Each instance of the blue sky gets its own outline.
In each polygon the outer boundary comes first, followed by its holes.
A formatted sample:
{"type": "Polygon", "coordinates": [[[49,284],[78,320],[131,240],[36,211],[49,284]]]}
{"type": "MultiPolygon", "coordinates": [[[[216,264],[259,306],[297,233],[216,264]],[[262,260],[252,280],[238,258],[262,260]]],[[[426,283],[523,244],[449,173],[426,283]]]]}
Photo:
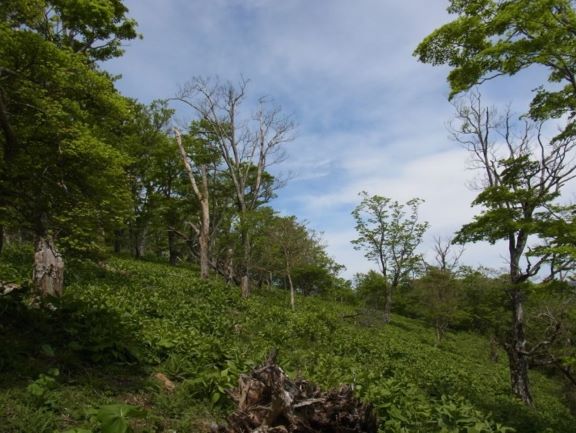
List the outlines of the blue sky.
{"type": "MultiPolygon", "coordinates": [[[[476,193],[466,186],[475,176],[467,168],[467,153],[449,139],[446,124],[454,113],[448,99],[447,68],[418,64],[412,53],[419,41],[450,18],[445,11],[448,1],[414,0],[202,0],[126,0],[131,16],[137,20],[144,39],[130,42],[123,57],[106,63],[106,69],[123,77],[116,83],[123,93],[144,102],[173,96],[180,85],[194,76],[219,75],[222,79],[236,81],[242,75],[250,80],[249,93],[255,98],[264,95],[269,96],[297,121],[297,138],[285,147],[287,158],[276,170],[290,179],[272,205],[282,213],[295,215],[322,233],[329,253],[347,267],[346,277],[373,268],[349,243],[355,236],[351,211],[359,202],[358,193],[363,190],[402,201],[418,196],[425,200],[420,217],[431,225],[421,252],[428,254],[434,236],[448,237],[463,224],[469,221],[476,211],[469,206],[476,193]]],[[[481,88],[487,100],[496,104],[512,103],[515,110],[524,111],[531,97],[530,92],[542,79],[542,71],[530,71],[509,79],[496,80],[481,88]]],[[[462,261],[471,265],[505,266],[503,246],[468,245],[462,261]]],[[[187,112],[181,111],[179,115],[186,119],[187,112]]]]}

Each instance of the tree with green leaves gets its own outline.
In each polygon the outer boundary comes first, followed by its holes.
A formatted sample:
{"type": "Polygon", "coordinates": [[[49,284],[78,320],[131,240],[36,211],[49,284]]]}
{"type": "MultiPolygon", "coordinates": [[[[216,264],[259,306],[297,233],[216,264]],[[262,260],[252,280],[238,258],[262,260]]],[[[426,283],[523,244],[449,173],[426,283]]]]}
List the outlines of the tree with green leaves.
{"type": "Polygon", "coordinates": [[[487,241],[493,244],[501,239],[507,243],[508,253],[509,278],[508,293],[511,316],[510,328],[504,345],[508,354],[512,387],[513,392],[527,404],[532,404],[528,374],[530,359],[533,353],[526,336],[524,306],[528,281],[539,273],[552,258],[551,252],[544,248],[550,238],[557,240],[566,224],[559,216],[558,208],[574,212],[574,206],[561,206],[557,201],[565,185],[576,176],[576,166],[571,163],[576,155],[576,143],[570,137],[547,142],[542,131],[542,124],[526,120],[515,123],[510,111],[500,116],[496,109],[483,107],[480,95],[472,94],[469,100],[456,105],[456,122],[452,124],[453,138],[469,150],[473,166],[481,171],[480,192],[472,204],[483,208],[473,221],[461,227],[454,240],[459,243],[487,241]],[[540,239],[540,246],[529,243],[540,239]]]}
{"type": "MultiPolygon", "coordinates": [[[[548,86],[541,84],[536,90],[531,106],[530,115],[535,120],[558,118],[566,114],[572,118],[576,113],[576,12],[574,0],[450,0],[449,13],[457,16],[454,20],[435,30],[420,43],[415,52],[420,61],[436,65],[448,65],[451,69],[448,78],[453,96],[474,86],[503,75],[513,75],[524,69],[541,65],[549,71],[548,80],[552,85],[548,86]]],[[[571,120],[559,137],[576,136],[576,125],[571,120]]]]}
{"type": "Polygon", "coordinates": [[[122,140],[130,105],[115,89],[111,77],[96,66],[97,62],[121,55],[121,41],[136,37],[135,23],[126,16],[127,8],[118,0],[88,1],[53,1],[9,0],[0,6],[0,223],[9,222],[34,235],[36,242],[34,284],[42,294],[59,295],[62,291],[64,262],[56,246],[56,239],[66,251],[88,254],[96,248],[104,230],[118,226],[129,211],[130,200],[125,172],[128,159],[116,144],[122,140]]]}
{"type": "Polygon", "coordinates": [[[354,277],[354,286],[357,297],[368,307],[378,309],[384,309],[386,296],[385,297],[387,282],[381,273],[370,269],[367,273],[357,273],[354,277]]]}
{"type": "Polygon", "coordinates": [[[393,291],[415,271],[422,261],[421,257],[416,251],[428,226],[427,222],[418,222],[418,207],[423,201],[417,198],[412,199],[404,204],[379,195],[370,196],[365,192],[361,192],[362,202],[351,212],[356,222],[355,227],[359,237],[352,241],[356,250],[363,250],[366,258],[376,263],[386,282],[385,290],[384,321],[389,323],[393,291]]]}

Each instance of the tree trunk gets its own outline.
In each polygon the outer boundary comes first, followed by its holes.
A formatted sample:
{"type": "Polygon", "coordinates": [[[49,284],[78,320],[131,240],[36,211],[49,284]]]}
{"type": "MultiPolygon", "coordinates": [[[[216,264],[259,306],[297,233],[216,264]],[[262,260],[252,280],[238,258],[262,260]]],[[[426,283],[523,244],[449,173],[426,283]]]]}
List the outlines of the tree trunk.
{"type": "Polygon", "coordinates": [[[2,254],[4,243],[4,226],[2,225],[0,225],[0,254],[2,254]]]}
{"type": "Polygon", "coordinates": [[[114,253],[118,254],[121,252],[122,244],[123,230],[115,230],[114,233],[114,253]]]}
{"type": "Polygon", "coordinates": [[[293,284],[290,272],[291,271],[287,270],[287,276],[289,284],[290,290],[290,302],[292,310],[296,309],[295,308],[295,293],[293,284]]]}
{"type": "Polygon", "coordinates": [[[200,200],[201,208],[201,214],[202,222],[199,231],[200,264],[200,272],[201,278],[208,279],[210,266],[209,259],[210,222],[209,205],[208,200],[206,195],[200,200]]]}
{"type": "Polygon", "coordinates": [[[145,251],[146,228],[141,229],[136,226],[130,229],[130,236],[131,246],[133,257],[137,259],[141,259],[144,255],[145,251]]]}
{"type": "Polygon", "coordinates": [[[526,351],[526,340],[524,326],[524,316],[522,294],[521,288],[517,287],[511,288],[512,320],[512,327],[510,335],[510,339],[506,347],[509,361],[511,384],[513,393],[526,404],[532,406],[533,400],[530,392],[528,372],[529,368],[529,356],[526,351]]]}
{"type": "Polygon", "coordinates": [[[249,297],[251,292],[250,271],[250,251],[251,253],[250,237],[248,233],[246,228],[243,228],[242,238],[243,250],[242,265],[241,287],[241,293],[243,298],[249,297]]]}
{"type": "Polygon", "coordinates": [[[386,290],[383,317],[384,323],[389,323],[390,321],[391,310],[392,298],[392,287],[388,285],[385,289],[386,290]]]}
{"type": "Polygon", "coordinates": [[[169,261],[170,265],[174,266],[177,264],[178,256],[178,252],[176,248],[176,235],[173,230],[168,229],[168,243],[169,257],[169,261]]]}
{"type": "Polygon", "coordinates": [[[64,270],[64,262],[61,255],[57,250],[51,237],[49,236],[38,236],[36,243],[36,248],[34,257],[33,284],[34,288],[43,296],[61,296],[63,292],[64,270]]]}
{"type": "Polygon", "coordinates": [[[181,135],[179,130],[175,128],[176,140],[182,161],[184,166],[194,193],[200,202],[201,210],[201,222],[200,227],[195,227],[198,236],[200,261],[200,270],[201,278],[207,278],[209,274],[210,263],[209,262],[210,226],[209,191],[208,190],[208,175],[206,165],[200,165],[201,179],[201,190],[196,181],[190,160],[183,145],[181,135]]]}

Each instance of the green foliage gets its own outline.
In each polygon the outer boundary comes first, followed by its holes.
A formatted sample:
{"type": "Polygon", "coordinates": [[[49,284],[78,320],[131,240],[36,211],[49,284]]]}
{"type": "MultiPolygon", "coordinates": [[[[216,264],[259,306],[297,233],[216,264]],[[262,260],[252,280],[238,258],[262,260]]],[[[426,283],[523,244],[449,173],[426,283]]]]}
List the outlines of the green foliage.
{"type": "Polygon", "coordinates": [[[365,274],[359,274],[355,275],[355,290],[357,295],[366,305],[376,309],[384,309],[385,300],[384,297],[387,283],[382,274],[372,270],[365,274]]]}
{"type": "MultiPolygon", "coordinates": [[[[492,77],[503,75],[513,75],[522,70],[535,65],[542,65],[549,70],[548,82],[561,84],[560,86],[538,86],[531,105],[531,116],[538,119],[557,118],[565,114],[573,114],[576,108],[576,93],[573,86],[573,80],[576,69],[575,57],[574,30],[576,26],[576,14],[572,0],[514,0],[510,1],[496,0],[451,0],[448,12],[457,16],[453,21],[435,30],[422,41],[414,53],[420,61],[437,65],[445,64],[452,67],[448,77],[453,95],[466,90],[492,77]]],[[[569,136],[574,134],[574,124],[570,121],[562,135],[569,136]]]]}
{"type": "Polygon", "coordinates": [[[132,418],[139,418],[144,416],[145,412],[140,408],[134,406],[123,404],[115,404],[101,407],[95,414],[96,419],[100,422],[101,433],[131,433],[129,421],[132,418]]]}
{"type": "Polygon", "coordinates": [[[120,41],[135,37],[134,22],[125,17],[126,9],[119,0],[34,2],[21,0],[2,4],[0,26],[0,110],[3,119],[0,138],[0,222],[42,236],[49,232],[57,234],[64,249],[79,255],[98,250],[103,229],[116,226],[128,214],[130,199],[126,188],[125,167],[128,161],[116,144],[123,140],[124,124],[129,115],[127,101],[117,93],[110,76],[95,67],[93,60],[103,60],[120,54],[120,41]]]}
{"type": "Polygon", "coordinates": [[[381,432],[506,432],[499,424],[513,427],[524,433],[543,433],[548,428],[568,432],[574,420],[558,398],[557,383],[535,371],[533,375],[538,412],[517,404],[507,389],[507,365],[490,362],[487,341],[478,335],[447,333],[441,347],[435,344],[434,330],[420,322],[398,316],[385,328],[372,311],[358,311],[350,306],[317,297],[302,297],[296,312],[287,308],[288,295],[285,290],[266,289],[242,300],[236,290],[216,281],[201,281],[192,270],[155,263],[114,258],[104,266],[76,263],[69,273],[70,287],[53,312],[42,312],[30,307],[3,317],[3,330],[11,335],[12,346],[21,356],[0,374],[0,381],[13,381],[12,391],[0,389],[0,415],[9,420],[0,426],[0,433],[43,432],[83,429],[102,433],[104,422],[139,433],[158,431],[200,431],[198,414],[214,420],[232,405],[225,391],[236,384],[238,377],[262,360],[273,346],[279,349],[281,365],[292,375],[300,375],[327,388],[350,382],[359,396],[374,405],[380,417],[381,432]],[[34,400],[25,387],[41,379],[37,384],[57,403],[52,408],[34,400]],[[171,393],[148,378],[156,372],[164,373],[176,386],[171,393]],[[146,418],[136,418],[119,408],[125,405],[146,409],[146,418]],[[60,370],[57,382],[45,378],[47,362],[60,370]],[[7,327],[11,320],[32,332],[22,334],[7,327]],[[125,347],[132,347],[138,357],[126,357],[125,347]],[[103,408],[112,406],[105,418],[95,415],[103,408]],[[15,373],[29,377],[21,384],[15,373]],[[17,416],[29,417],[29,423],[17,420],[17,416]],[[38,424],[42,414],[47,427],[38,424]]]}
{"type": "Polygon", "coordinates": [[[36,404],[50,408],[56,408],[57,402],[52,392],[56,387],[56,378],[59,374],[58,369],[52,369],[46,374],[42,374],[34,381],[26,387],[26,391],[32,398],[36,404]]]}
{"type": "Polygon", "coordinates": [[[355,219],[358,238],[352,241],[355,249],[364,250],[366,258],[376,263],[379,267],[388,284],[394,287],[406,279],[409,274],[414,271],[421,261],[421,258],[415,251],[429,225],[427,222],[418,223],[418,207],[424,201],[417,198],[409,200],[405,205],[386,197],[376,195],[370,196],[365,192],[361,192],[362,202],[353,210],[352,215],[355,219]]]}

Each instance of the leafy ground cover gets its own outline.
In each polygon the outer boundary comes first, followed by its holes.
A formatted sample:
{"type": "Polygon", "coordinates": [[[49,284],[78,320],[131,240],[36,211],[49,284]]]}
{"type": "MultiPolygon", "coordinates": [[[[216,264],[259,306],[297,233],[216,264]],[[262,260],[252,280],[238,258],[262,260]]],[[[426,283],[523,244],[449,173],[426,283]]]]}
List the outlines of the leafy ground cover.
{"type": "MultiPolygon", "coordinates": [[[[0,420],[0,433],[107,432],[209,432],[210,421],[221,419],[232,407],[225,390],[235,386],[238,376],[263,360],[271,348],[278,348],[280,365],[293,377],[303,377],[327,388],[349,382],[359,397],[373,404],[380,418],[380,432],[437,432],[448,433],[521,432],[574,432],[575,421],[562,398],[561,384],[535,371],[531,372],[537,406],[530,410],[510,396],[505,355],[495,362],[490,359],[490,344],[484,337],[464,333],[449,334],[439,347],[432,329],[415,320],[394,316],[390,325],[382,325],[378,312],[315,297],[298,297],[296,311],[290,310],[288,293],[278,290],[261,289],[246,301],[240,298],[238,289],[216,280],[202,282],[195,270],[124,258],[112,258],[104,265],[74,263],[67,275],[67,289],[63,298],[48,305],[33,305],[25,291],[17,295],[0,297],[0,420]],[[157,379],[160,372],[174,388],[157,379]]],[[[28,253],[9,250],[0,263],[0,281],[20,281],[28,277],[28,253]]]]}

